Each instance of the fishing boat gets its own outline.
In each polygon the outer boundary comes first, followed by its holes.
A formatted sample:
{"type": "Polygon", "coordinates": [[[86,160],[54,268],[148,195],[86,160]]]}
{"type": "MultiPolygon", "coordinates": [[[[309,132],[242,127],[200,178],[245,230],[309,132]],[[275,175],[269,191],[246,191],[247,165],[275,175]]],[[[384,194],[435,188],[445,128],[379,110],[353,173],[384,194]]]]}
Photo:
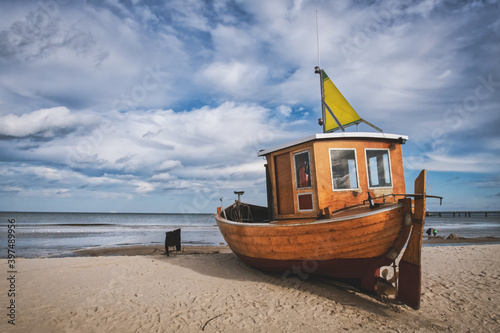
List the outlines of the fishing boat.
{"type": "Polygon", "coordinates": [[[260,270],[282,273],[286,276],[310,274],[357,280],[361,288],[369,292],[380,292],[381,285],[391,284],[400,301],[416,309],[420,308],[421,278],[421,252],[425,213],[426,189],[426,170],[422,171],[415,181],[415,193],[407,194],[405,188],[402,147],[409,138],[404,135],[385,133],[376,126],[361,118],[339,91],[323,70],[316,66],[321,83],[322,117],[319,122],[323,127],[323,132],[277,147],[259,151],[258,155],[266,158],[265,170],[267,182],[267,208],[241,202],[243,191],[237,192],[238,198],[231,206],[218,208],[215,218],[220,231],[231,250],[244,262],[260,270]],[[344,128],[364,122],[378,132],[347,132],[344,128]],[[381,267],[392,266],[396,271],[390,282],[381,271],[381,267]]]}

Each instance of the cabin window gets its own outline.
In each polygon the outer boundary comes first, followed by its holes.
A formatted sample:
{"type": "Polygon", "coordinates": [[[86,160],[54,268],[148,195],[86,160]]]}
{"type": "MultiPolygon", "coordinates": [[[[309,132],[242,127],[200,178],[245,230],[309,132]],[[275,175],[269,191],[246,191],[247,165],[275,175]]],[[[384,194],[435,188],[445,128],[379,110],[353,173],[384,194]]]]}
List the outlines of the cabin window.
{"type": "Polygon", "coordinates": [[[309,151],[302,151],[294,154],[294,160],[296,179],[296,185],[297,189],[308,188],[312,186],[310,163],[309,151]]]}
{"type": "Polygon", "coordinates": [[[333,190],[340,190],[357,189],[358,185],[357,166],[355,149],[330,149],[331,170],[332,174],[332,182],[333,190]]]}
{"type": "Polygon", "coordinates": [[[366,149],[367,170],[368,172],[369,186],[370,188],[383,187],[392,187],[391,173],[390,166],[390,160],[389,151],[385,149],[377,149],[373,150],[369,149],[366,149]]]}

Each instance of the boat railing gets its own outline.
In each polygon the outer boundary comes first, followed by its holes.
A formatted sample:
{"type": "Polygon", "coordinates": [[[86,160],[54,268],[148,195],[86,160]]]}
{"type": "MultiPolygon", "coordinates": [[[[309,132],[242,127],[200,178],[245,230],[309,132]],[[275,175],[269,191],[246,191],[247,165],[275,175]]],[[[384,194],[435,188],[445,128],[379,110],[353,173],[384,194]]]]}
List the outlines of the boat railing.
{"type": "Polygon", "coordinates": [[[226,219],[237,222],[252,223],[256,223],[269,222],[268,211],[267,207],[264,207],[243,203],[237,200],[234,204],[228,207],[224,210],[226,219]]]}
{"type": "MultiPolygon", "coordinates": [[[[373,199],[373,200],[382,198],[384,203],[386,202],[386,198],[388,197],[392,197],[394,202],[395,200],[396,202],[396,196],[403,197],[422,197],[422,194],[409,194],[407,193],[403,194],[399,194],[393,193],[395,194],[384,194],[380,196],[370,198],[373,199]]],[[[427,195],[426,193],[426,198],[436,198],[440,199],[440,205],[442,205],[442,203],[443,197],[439,196],[431,195],[427,195]]],[[[363,201],[363,205],[369,202],[369,199],[363,201]]]]}
{"type": "MultiPolygon", "coordinates": [[[[386,198],[388,197],[392,197],[394,202],[396,201],[395,197],[398,196],[395,194],[382,194],[384,195],[373,197],[370,198],[373,200],[374,200],[382,198],[384,203],[386,202],[386,198]]],[[[367,199],[363,201],[363,205],[367,204],[369,201],[369,199],[367,199]]]]}

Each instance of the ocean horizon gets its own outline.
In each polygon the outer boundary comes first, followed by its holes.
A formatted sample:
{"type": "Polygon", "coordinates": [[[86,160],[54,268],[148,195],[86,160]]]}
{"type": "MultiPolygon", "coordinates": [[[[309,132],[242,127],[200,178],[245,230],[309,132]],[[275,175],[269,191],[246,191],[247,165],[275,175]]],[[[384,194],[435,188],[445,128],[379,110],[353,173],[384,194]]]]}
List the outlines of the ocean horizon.
{"type": "MultiPolygon", "coordinates": [[[[15,253],[17,258],[76,256],[75,250],[84,249],[113,247],[163,245],[165,240],[165,232],[180,228],[182,245],[190,245],[197,246],[226,244],[224,239],[220,233],[212,213],[127,213],[111,212],[107,213],[91,212],[0,212],[1,227],[0,232],[0,242],[4,242],[0,257],[6,259],[8,251],[8,228],[9,220],[15,220],[15,253]]],[[[426,218],[424,233],[429,227],[437,230],[439,236],[446,237],[452,233],[460,237],[472,238],[493,236],[500,237],[500,214],[492,214],[485,217],[477,214],[470,217],[435,216],[426,218]]]]}
{"type": "MultiPolygon", "coordinates": [[[[180,228],[182,245],[220,245],[224,240],[217,227],[213,214],[205,214],[195,213],[191,214],[161,213],[79,213],[57,212],[0,212],[0,219],[4,226],[0,231],[0,238],[5,240],[5,249],[7,249],[7,224],[9,220],[15,219],[15,245],[16,257],[32,258],[39,257],[70,256],[75,255],[72,251],[81,249],[128,246],[164,245],[166,232],[180,228]]],[[[7,250],[2,252],[1,258],[6,257],[7,250]]]]}

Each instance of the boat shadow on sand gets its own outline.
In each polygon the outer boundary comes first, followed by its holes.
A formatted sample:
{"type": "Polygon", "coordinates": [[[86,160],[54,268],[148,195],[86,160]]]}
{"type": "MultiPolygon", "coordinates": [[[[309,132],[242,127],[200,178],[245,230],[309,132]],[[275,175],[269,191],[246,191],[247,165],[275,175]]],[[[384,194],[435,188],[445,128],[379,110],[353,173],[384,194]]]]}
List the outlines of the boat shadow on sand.
{"type": "MultiPolygon", "coordinates": [[[[184,253],[174,253],[169,256],[161,256],[159,260],[181,267],[186,268],[203,275],[222,279],[260,284],[268,284],[278,288],[278,292],[286,294],[292,294],[299,298],[297,301],[308,302],[308,298],[315,299],[310,302],[332,302],[336,307],[361,309],[379,316],[388,316],[392,313],[401,313],[405,307],[397,300],[364,293],[356,287],[356,281],[335,279],[311,275],[312,271],[306,268],[298,268],[294,272],[277,273],[263,272],[245,264],[233,253],[228,253],[214,253],[193,255],[184,253]]],[[[242,299],[249,295],[241,295],[242,299]]],[[[264,299],[267,295],[261,295],[264,299]]]]}

